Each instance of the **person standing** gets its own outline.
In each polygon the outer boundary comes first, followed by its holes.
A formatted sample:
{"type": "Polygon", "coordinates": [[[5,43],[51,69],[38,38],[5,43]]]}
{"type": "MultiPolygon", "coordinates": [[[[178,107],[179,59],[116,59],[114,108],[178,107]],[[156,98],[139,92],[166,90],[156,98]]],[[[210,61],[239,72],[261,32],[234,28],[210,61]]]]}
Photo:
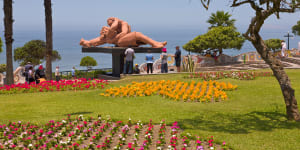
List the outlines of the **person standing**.
{"type": "Polygon", "coordinates": [[[127,68],[128,70],[128,74],[132,74],[133,72],[133,63],[134,53],[134,49],[130,48],[132,47],[130,45],[129,48],[126,49],[125,54],[125,60],[123,74],[127,74],[127,68]]]}
{"type": "Polygon", "coordinates": [[[285,53],[287,46],[285,41],[283,39],[281,42],[282,48],[281,53],[281,57],[285,57],[285,53]]]}
{"type": "Polygon", "coordinates": [[[71,71],[72,77],[73,80],[75,77],[75,67],[73,67],[71,71]]]}
{"type": "Polygon", "coordinates": [[[34,75],[33,66],[30,66],[30,67],[28,71],[28,83],[30,84],[35,81],[34,79],[34,75]]]}
{"type": "Polygon", "coordinates": [[[153,71],[153,63],[154,59],[153,55],[152,55],[150,50],[149,49],[147,55],[146,53],[146,58],[145,58],[147,65],[147,74],[149,74],[149,70],[150,70],[152,75],[153,71]]]}
{"type": "Polygon", "coordinates": [[[180,72],[181,58],[181,51],[179,46],[176,46],[175,59],[175,63],[177,70],[177,72],[180,72]]]}
{"type": "Polygon", "coordinates": [[[168,73],[168,67],[167,60],[168,56],[167,53],[167,49],[165,48],[162,49],[161,60],[161,73],[168,73]]]}
{"type": "Polygon", "coordinates": [[[27,62],[27,64],[25,66],[25,71],[23,75],[25,76],[25,79],[28,84],[29,84],[29,69],[32,67],[33,69],[33,65],[30,63],[32,62],[27,62]]]}
{"type": "Polygon", "coordinates": [[[55,75],[55,76],[57,83],[60,79],[60,77],[59,66],[56,66],[55,75]]]}

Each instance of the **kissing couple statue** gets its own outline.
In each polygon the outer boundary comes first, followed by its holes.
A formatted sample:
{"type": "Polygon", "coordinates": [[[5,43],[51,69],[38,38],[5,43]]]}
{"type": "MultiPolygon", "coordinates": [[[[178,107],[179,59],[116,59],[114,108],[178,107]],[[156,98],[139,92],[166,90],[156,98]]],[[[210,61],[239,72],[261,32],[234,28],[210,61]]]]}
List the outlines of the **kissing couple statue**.
{"type": "Polygon", "coordinates": [[[167,43],[166,41],[162,42],[158,42],[150,38],[139,32],[131,32],[131,28],[129,24],[128,23],[124,21],[114,17],[107,18],[107,22],[108,26],[103,26],[100,32],[100,36],[91,40],[84,40],[83,37],[80,41],[80,45],[87,47],[102,45],[107,43],[110,44],[115,44],[115,46],[120,47],[127,47],[131,46],[134,47],[138,47],[139,45],[143,45],[148,44],[152,46],[152,48],[163,48],[167,43]]]}

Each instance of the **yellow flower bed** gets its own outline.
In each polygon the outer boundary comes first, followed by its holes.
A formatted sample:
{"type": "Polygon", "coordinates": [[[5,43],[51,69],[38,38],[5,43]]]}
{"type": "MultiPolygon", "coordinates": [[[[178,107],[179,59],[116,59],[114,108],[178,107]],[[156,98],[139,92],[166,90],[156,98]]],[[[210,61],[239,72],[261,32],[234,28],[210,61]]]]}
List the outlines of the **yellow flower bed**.
{"type": "Polygon", "coordinates": [[[164,97],[169,98],[175,100],[193,101],[200,102],[208,102],[226,100],[228,99],[227,95],[225,91],[234,90],[237,88],[237,85],[233,85],[230,83],[221,82],[213,81],[209,81],[197,82],[193,81],[190,83],[178,81],[162,80],[160,81],[138,82],[134,82],[125,86],[116,87],[108,89],[103,93],[99,94],[102,96],[109,97],[130,97],[145,96],[149,96],[158,94],[164,97]]]}

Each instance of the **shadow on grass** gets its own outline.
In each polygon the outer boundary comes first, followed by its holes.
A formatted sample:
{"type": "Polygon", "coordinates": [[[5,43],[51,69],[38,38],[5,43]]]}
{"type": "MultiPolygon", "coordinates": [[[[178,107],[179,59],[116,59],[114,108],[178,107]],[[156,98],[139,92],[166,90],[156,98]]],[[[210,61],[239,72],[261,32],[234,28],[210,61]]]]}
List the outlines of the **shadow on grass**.
{"type": "MultiPolygon", "coordinates": [[[[94,112],[75,112],[73,113],[68,113],[71,115],[77,115],[90,114],[94,112]]],[[[69,114],[64,114],[67,115],[69,114]]]]}
{"type": "Polygon", "coordinates": [[[223,114],[219,113],[209,117],[209,118],[201,116],[197,116],[192,119],[183,119],[178,121],[180,125],[183,129],[188,129],[203,130],[215,132],[225,132],[235,134],[246,134],[252,131],[271,131],[274,129],[300,129],[300,122],[290,121],[286,120],[286,115],[278,112],[262,112],[255,111],[245,114],[233,114],[227,115],[229,114],[223,114]]]}

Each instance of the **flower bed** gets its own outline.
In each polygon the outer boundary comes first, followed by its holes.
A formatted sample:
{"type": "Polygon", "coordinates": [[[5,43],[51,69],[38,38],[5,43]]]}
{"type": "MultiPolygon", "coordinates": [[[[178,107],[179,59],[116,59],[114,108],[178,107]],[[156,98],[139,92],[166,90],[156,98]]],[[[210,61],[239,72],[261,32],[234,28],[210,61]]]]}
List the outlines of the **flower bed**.
{"type": "Polygon", "coordinates": [[[193,81],[190,83],[178,81],[170,81],[160,80],[162,81],[139,82],[134,82],[125,86],[116,87],[112,88],[106,90],[105,93],[101,93],[100,95],[108,97],[128,97],[145,96],[149,96],[153,95],[158,94],[166,98],[169,98],[175,100],[191,101],[202,102],[211,102],[215,101],[216,102],[228,99],[227,95],[225,91],[237,89],[237,85],[233,85],[229,83],[222,82],[212,81],[197,82],[193,81]]]}
{"type": "Polygon", "coordinates": [[[167,126],[163,120],[160,125],[154,125],[151,120],[148,124],[143,125],[140,121],[136,123],[132,123],[130,119],[127,123],[120,121],[113,122],[109,115],[105,120],[99,115],[95,119],[91,117],[85,118],[81,115],[75,119],[71,119],[69,114],[67,118],[60,121],[54,121],[52,120],[42,126],[38,126],[29,122],[25,123],[20,122],[10,122],[6,125],[4,124],[0,124],[0,150],[9,149],[23,149],[27,150],[40,149],[55,149],[60,150],[67,149],[71,150],[84,149],[99,149],[104,150],[109,149],[113,149],[117,150],[122,149],[134,150],[155,149],[159,150],[164,149],[177,150],[195,149],[199,150],[208,149],[229,149],[225,142],[217,144],[212,137],[206,138],[201,138],[197,136],[193,136],[188,133],[182,135],[182,131],[175,121],[172,126],[167,126]]]}
{"type": "Polygon", "coordinates": [[[230,78],[242,80],[253,80],[257,77],[266,77],[273,76],[273,73],[271,72],[250,72],[233,71],[229,72],[205,72],[191,73],[189,77],[190,78],[200,78],[204,80],[216,80],[226,78],[230,78]]]}
{"type": "Polygon", "coordinates": [[[72,91],[80,90],[93,89],[100,88],[104,88],[104,85],[109,83],[105,80],[97,80],[99,79],[93,80],[87,80],[83,78],[82,79],[70,80],[60,80],[59,82],[53,81],[46,81],[42,82],[39,84],[31,83],[33,84],[26,84],[28,83],[22,84],[14,84],[9,86],[7,85],[3,86],[5,87],[0,87],[0,94],[6,94],[21,93],[25,93],[44,92],[61,91],[74,90],[72,91]]]}

